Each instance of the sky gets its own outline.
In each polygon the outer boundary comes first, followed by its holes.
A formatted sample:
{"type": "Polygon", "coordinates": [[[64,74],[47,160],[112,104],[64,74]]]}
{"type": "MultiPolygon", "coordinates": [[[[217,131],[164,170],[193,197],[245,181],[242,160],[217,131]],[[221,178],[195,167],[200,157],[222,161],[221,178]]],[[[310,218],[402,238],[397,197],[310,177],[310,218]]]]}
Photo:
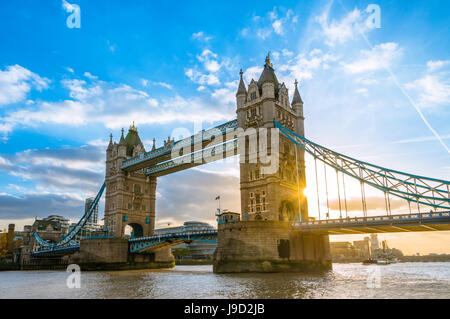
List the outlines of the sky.
{"type": "MultiPolygon", "coordinates": [[[[269,50],[278,79],[286,84],[292,94],[296,78],[304,104],[306,137],[317,143],[358,159],[393,169],[450,181],[450,57],[448,1],[258,1],[256,8],[253,2],[231,1],[220,3],[212,1],[166,2],[161,1],[51,0],[43,2],[24,0],[0,3],[0,230],[12,222],[20,228],[33,222],[34,218],[57,214],[75,220],[81,217],[85,198],[96,194],[104,179],[105,153],[110,134],[118,141],[121,128],[128,129],[134,120],[147,151],[154,136],[158,147],[176,128],[208,128],[235,118],[235,96],[241,68],[246,83],[258,79],[269,50]]],[[[222,208],[240,211],[239,166],[236,158],[229,159],[159,178],[157,193],[157,226],[178,225],[188,220],[200,220],[213,223],[217,202],[213,199],[220,194],[222,208]]],[[[450,253],[449,232],[401,235],[382,235],[392,245],[410,253],[450,253]]],[[[307,176],[310,213],[317,216],[312,163],[307,157],[307,176]]],[[[371,212],[379,214],[383,208],[378,206],[380,194],[369,192],[371,212]]],[[[336,186],[330,186],[332,213],[336,217],[336,186]]],[[[349,200],[357,201],[357,186],[349,186],[349,200]]],[[[405,205],[394,201],[395,212],[404,212],[405,205]]],[[[347,240],[346,236],[331,240],[347,240]]]]}

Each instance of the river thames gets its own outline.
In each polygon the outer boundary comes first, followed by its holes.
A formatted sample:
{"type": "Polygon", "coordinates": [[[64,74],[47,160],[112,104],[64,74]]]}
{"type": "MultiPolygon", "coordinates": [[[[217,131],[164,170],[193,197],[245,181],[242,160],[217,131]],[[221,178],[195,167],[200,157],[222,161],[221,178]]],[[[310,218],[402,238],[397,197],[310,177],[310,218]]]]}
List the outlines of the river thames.
{"type": "Polygon", "coordinates": [[[0,272],[0,298],[168,298],[192,298],[196,299],[211,298],[333,298],[450,298],[450,262],[418,263],[400,263],[388,265],[374,265],[364,266],[358,263],[344,264],[333,264],[333,270],[324,274],[288,274],[284,273],[262,274],[214,274],[211,266],[177,266],[173,269],[164,270],[85,272],[81,272],[81,287],[69,289],[66,283],[69,274],[64,271],[12,271],[0,272]]]}

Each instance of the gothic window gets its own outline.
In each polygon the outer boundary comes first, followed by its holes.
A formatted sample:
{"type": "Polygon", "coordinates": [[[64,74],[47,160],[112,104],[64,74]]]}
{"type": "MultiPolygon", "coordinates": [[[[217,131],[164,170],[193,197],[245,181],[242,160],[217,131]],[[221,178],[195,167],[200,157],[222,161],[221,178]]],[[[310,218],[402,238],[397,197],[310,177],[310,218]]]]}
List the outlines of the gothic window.
{"type": "Polygon", "coordinates": [[[139,184],[135,184],[134,187],[134,193],[136,194],[140,194],[141,192],[141,188],[139,184]]]}
{"type": "Polygon", "coordinates": [[[252,92],[250,96],[251,101],[252,100],[256,99],[256,92],[252,92]]]}
{"type": "Polygon", "coordinates": [[[251,111],[251,113],[252,117],[256,116],[256,108],[252,108],[251,111]]]}
{"type": "Polygon", "coordinates": [[[253,172],[250,172],[250,181],[253,181],[253,172]]]}
{"type": "Polygon", "coordinates": [[[255,170],[255,180],[258,180],[260,176],[259,175],[259,171],[257,170],[255,170]]]}

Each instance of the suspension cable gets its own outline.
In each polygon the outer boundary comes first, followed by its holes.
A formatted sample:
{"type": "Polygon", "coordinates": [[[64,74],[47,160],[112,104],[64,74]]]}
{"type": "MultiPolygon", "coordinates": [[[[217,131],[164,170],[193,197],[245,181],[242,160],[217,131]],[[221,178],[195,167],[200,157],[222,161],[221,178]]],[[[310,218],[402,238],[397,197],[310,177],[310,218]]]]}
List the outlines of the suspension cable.
{"type": "Polygon", "coordinates": [[[314,157],[315,169],[316,186],[317,198],[318,204],[318,208],[319,220],[321,219],[320,212],[320,204],[319,195],[318,178],[317,165],[317,161],[316,157],[314,157]]]}
{"type": "Polygon", "coordinates": [[[325,183],[326,189],[327,205],[327,219],[329,219],[330,215],[329,201],[328,192],[327,180],[326,167],[325,163],[324,162],[324,167],[325,183]]]}
{"type": "Polygon", "coordinates": [[[362,171],[360,167],[359,170],[361,181],[360,180],[361,191],[361,197],[362,201],[363,213],[364,217],[367,217],[367,210],[365,196],[365,192],[364,183],[362,181],[362,171]]]}
{"type": "Polygon", "coordinates": [[[340,215],[340,219],[342,219],[342,211],[341,207],[340,190],[339,179],[338,170],[336,169],[337,185],[338,195],[339,209],[340,215]]]}
{"type": "Polygon", "coordinates": [[[346,218],[348,218],[348,212],[347,203],[346,194],[345,179],[345,174],[342,173],[343,184],[344,194],[345,212],[346,210],[346,218]]]}

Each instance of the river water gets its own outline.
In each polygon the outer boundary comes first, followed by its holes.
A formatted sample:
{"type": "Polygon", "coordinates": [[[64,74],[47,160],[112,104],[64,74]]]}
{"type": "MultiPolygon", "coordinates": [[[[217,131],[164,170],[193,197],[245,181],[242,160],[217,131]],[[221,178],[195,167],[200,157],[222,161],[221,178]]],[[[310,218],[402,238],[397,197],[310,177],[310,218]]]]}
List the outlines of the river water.
{"type": "Polygon", "coordinates": [[[450,262],[436,262],[432,263],[400,263],[388,265],[335,264],[332,271],[322,275],[290,274],[281,273],[271,274],[214,274],[211,266],[177,266],[173,269],[161,270],[82,272],[80,278],[80,288],[69,289],[66,282],[69,274],[64,271],[12,271],[0,272],[0,298],[195,298],[368,298],[450,298],[450,262]]]}

